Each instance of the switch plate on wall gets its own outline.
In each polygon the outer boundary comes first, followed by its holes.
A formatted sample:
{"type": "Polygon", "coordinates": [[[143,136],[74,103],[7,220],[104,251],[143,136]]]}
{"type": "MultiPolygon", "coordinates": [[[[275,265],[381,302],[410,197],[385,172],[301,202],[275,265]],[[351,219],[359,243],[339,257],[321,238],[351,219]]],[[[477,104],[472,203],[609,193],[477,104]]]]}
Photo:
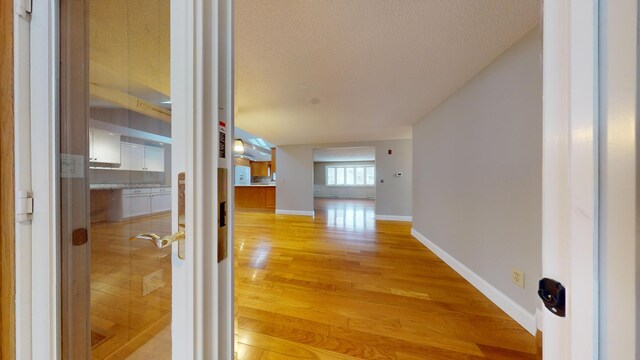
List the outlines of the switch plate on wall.
{"type": "Polygon", "coordinates": [[[84,167],[85,157],[81,155],[65,154],[60,154],[60,176],[63,178],[84,178],[84,167]]]}
{"type": "Polygon", "coordinates": [[[519,287],[524,288],[524,272],[523,272],[520,270],[513,268],[512,269],[512,282],[519,286],[519,287]]]}

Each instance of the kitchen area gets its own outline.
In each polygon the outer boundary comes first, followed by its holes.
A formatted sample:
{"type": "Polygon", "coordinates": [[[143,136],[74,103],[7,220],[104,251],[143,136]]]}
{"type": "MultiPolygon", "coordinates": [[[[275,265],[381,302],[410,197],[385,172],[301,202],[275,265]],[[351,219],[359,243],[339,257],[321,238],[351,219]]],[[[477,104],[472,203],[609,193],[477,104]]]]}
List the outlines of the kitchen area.
{"type": "Polygon", "coordinates": [[[91,222],[116,222],[139,217],[161,214],[171,212],[171,160],[171,141],[170,137],[95,120],[92,120],[89,136],[90,142],[90,160],[91,222]]]}
{"type": "MultiPolygon", "coordinates": [[[[176,195],[171,188],[177,183],[172,177],[172,164],[171,101],[167,95],[129,79],[107,82],[117,78],[117,74],[98,63],[92,63],[94,79],[105,79],[91,84],[88,131],[90,234],[91,247],[90,268],[91,359],[125,358],[145,349],[146,340],[163,338],[170,334],[172,285],[171,247],[159,248],[139,234],[156,234],[163,235],[172,233],[172,202],[176,195]]],[[[166,346],[160,352],[168,352],[166,346]]]]}
{"type": "Polygon", "coordinates": [[[262,211],[275,212],[276,200],[276,150],[274,145],[263,139],[255,136],[236,127],[234,145],[234,174],[235,196],[234,202],[236,210],[245,211],[262,211]]]}

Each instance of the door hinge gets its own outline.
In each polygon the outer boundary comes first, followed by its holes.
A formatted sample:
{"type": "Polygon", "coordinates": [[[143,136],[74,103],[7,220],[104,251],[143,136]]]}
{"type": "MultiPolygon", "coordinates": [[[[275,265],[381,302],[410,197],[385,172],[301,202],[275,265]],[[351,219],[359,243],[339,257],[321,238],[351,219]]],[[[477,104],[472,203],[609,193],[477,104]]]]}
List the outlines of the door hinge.
{"type": "Polygon", "coordinates": [[[18,15],[24,17],[28,16],[26,15],[32,13],[32,0],[17,0],[15,3],[15,10],[18,15]]]}
{"type": "Polygon", "coordinates": [[[32,219],[33,213],[33,197],[32,193],[28,191],[21,190],[17,192],[16,201],[16,221],[28,221],[32,219]]]}

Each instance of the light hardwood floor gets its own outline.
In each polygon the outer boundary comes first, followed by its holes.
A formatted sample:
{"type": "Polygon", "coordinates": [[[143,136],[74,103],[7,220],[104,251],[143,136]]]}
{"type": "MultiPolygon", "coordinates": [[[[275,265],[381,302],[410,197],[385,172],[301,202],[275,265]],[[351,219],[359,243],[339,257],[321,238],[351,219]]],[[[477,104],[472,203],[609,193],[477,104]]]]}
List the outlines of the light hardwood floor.
{"type": "Polygon", "coordinates": [[[536,339],[515,322],[410,235],[410,223],[375,221],[372,201],[350,200],[317,200],[315,218],[244,212],[236,212],[235,245],[236,256],[237,354],[239,360],[298,359],[390,359],[399,360],[422,359],[536,359],[536,339]]]}
{"type": "MultiPolygon", "coordinates": [[[[536,339],[528,333],[410,235],[410,223],[375,221],[373,202],[364,200],[318,200],[315,217],[277,215],[267,212],[236,211],[235,226],[236,349],[238,360],[349,359],[536,359],[536,339]]],[[[102,223],[93,225],[92,324],[95,331],[108,337],[94,348],[94,359],[127,359],[169,359],[170,275],[169,258],[146,241],[129,242],[128,237],[144,231],[169,232],[169,216],[157,216],[125,223],[102,223]],[[165,277],[163,286],[147,296],[142,295],[142,276],[162,268],[165,277]]]]}
{"type": "MultiPolygon", "coordinates": [[[[125,359],[150,340],[156,338],[164,338],[171,320],[171,266],[170,249],[158,249],[149,242],[144,240],[129,241],[129,238],[138,234],[152,232],[163,234],[170,233],[171,217],[167,214],[114,223],[104,222],[91,225],[91,305],[92,359],[125,359]],[[149,282],[150,289],[143,289],[144,277],[159,272],[163,275],[161,280],[149,282]]],[[[148,359],[170,359],[170,342],[164,341],[162,346],[153,346],[158,355],[148,359]]],[[[135,358],[139,358],[150,351],[137,351],[135,358]]]]}

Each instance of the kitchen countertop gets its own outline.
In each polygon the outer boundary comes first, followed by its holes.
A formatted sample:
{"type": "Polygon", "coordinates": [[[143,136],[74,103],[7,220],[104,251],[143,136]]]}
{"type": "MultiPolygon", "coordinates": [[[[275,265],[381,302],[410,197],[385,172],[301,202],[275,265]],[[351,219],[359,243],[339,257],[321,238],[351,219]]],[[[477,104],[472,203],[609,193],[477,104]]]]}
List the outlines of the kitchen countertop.
{"type": "Polygon", "coordinates": [[[170,187],[170,185],[152,184],[90,184],[90,190],[115,190],[128,189],[151,188],[161,188],[170,187]]]}

